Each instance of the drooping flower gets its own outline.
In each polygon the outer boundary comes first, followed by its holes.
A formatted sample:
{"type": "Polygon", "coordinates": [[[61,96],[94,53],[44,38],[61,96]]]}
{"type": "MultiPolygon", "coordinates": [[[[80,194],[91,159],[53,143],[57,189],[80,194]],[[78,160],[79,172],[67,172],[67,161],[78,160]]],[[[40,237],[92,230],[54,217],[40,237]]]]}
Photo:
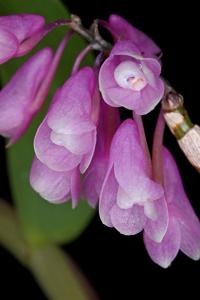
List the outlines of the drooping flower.
{"type": "Polygon", "coordinates": [[[22,65],[0,93],[0,108],[2,112],[0,116],[0,134],[10,138],[9,144],[14,143],[24,132],[27,128],[35,114],[38,112],[46,98],[56,70],[65,47],[72,35],[72,32],[68,32],[59,45],[53,57],[51,48],[46,48],[40,51],[22,65]]]}
{"type": "Polygon", "coordinates": [[[102,188],[100,196],[100,201],[99,210],[101,219],[104,224],[111,227],[115,227],[120,232],[127,235],[135,234],[143,230],[145,226],[147,218],[154,220],[157,218],[157,213],[154,206],[154,203],[163,196],[163,190],[161,186],[149,178],[149,166],[143,150],[140,144],[139,136],[136,124],[133,120],[129,119],[120,125],[114,136],[111,146],[109,162],[108,168],[102,188]]]}
{"type": "Polygon", "coordinates": [[[42,83],[46,77],[52,62],[52,52],[50,48],[44,48],[38,52],[32,57],[28,60],[20,67],[12,78],[0,92],[0,134],[6,137],[10,138],[10,143],[15,142],[20,135],[24,132],[30,122],[32,118],[36,108],[32,109],[32,107],[39,91],[42,83]]]}
{"type": "Polygon", "coordinates": [[[110,31],[113,33],[114,37],[118,40],[129,40],[135,44],[140,51],[141,55],[145,56],[146,57],[154,57],[160,53],[161,51],[159,47],[155,44],[155,42],[144,33],[133,26],[126,20],[120,16],[116,15],[117,14],[113,14],[111,15],[110,15],[108,23],[110,31]]]}
{"type": "Polygon", "coordinates": [[[161,66],[158,60],[154,58],[146,58],[141,55],[139,50],[135,45],[135,44],[129,41],[120,41],[115,44],[109,56],[105,61],[101,67],[99,75],[99,84],[102,95],[106,103],[114,107],[124,107],[135,111],[135,113],[141,115],[149,113],[160,101],[164,93],[164,84],[160,77],[161,66]]]}
{"type": "Polygon", "coordinates": [[[96,143],[96,125],[93,119],[93,109],[92,105],[95,88],[95,78],[93,70],[89,67],[85,67],[70,78],[56,94],[51,107],[45,119],[39,128],[35,136],[34,147],[36,155],[40,161],[53,170],[58,171],[69,171],[80,164],[80,169],[83,173],[87,168],[92,158],[96,143]]]}
{"type": "Polygon", "coordinates": [[[51,106],[44,120],[37,131],[34,142],[34,147],[39,166],[38,168],[33,167],[30,180],[34,189],[50,202],[59,201],[63,202],[68,200],[68,193],[71,197],[74,208],[80,197],[80,172],[84,173],[88,167],[92,159],[96,144],[96,129],[98,114],[98,96],[96,93],[96,84],[95,75],[93,69],[89,67],[85,67],[72,76],[56,93],[51,106]],[[52,178],[57,176],[61,183],[58,187],[57,191],[59,195],[57,199],[54,199],[54,192],[50,186],[52,178]],[[68,180],[65,192],[63,190],[63,183],[68,180]],[[45,193],[44,185],[50,191],[45,193]],[[46,179],[42,174],[46,172],[47,176],[46,179]],[[63,200],[63,191],[65,196],[63,200]]]}
{"type": "Polygon", "coordinates": [[[177,166],[170,152],[165,148],[163,151],[163,162],[164,188],[169,214],[169,223],[167,231],[161,242],[157,243],[149,238],[145,232],[144,239],[147,250],[150,256],[154,262],[165,268],[169,266],[180,250],[192,259],[196,260],[200,259],[200,223],[185,193],[177,166]]]}
{"type": "Polygon", "coordinates": [[[101,102],[100,118],[97,130],[97,142],[94,155],[92,161],[84,175],[83,184],[83,190],[84,196],[92,207],[96,206],[98,202],[100,193],[105,176],[108,167],[109,157],[109,152],[112,139],[115,132],[120,122],[119,114],[118,110],[109,106],[105,102],[101,102]]]}
{"type": "Polygon", "coordinates": [[[18,14],[20,15],[1,16],[0,19],[0,65],[13,57],[15,57],[24,55],[28,52],[37,44],[42,37],[43,30],[45,23],[44,17],[38,15],[26,14],[18,14]]]}

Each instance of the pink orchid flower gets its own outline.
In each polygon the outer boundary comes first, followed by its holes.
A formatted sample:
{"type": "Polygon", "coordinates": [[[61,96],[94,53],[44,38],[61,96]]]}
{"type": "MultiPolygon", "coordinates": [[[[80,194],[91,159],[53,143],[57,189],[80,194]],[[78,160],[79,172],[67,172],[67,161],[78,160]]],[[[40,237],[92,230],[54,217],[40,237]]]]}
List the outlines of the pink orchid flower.
{"type": "Polygon", "coordinates": [[[17,71],[0,93],[0,108],[1,112],[0,117],[0,134],[6,137],[10,138],[9,144],[15,143],[20,136],[24,133],[35,115],[39,111],[45,100],[61,57],[64,49],[70,38],[73,33],[68,32],[59,45],[54,55],[53,54],[51,48],[45,48],[36,53],[36,54],[25,62],[17,71]]]}
{"type": "Polygon", "coordinates": [[[87,168],[92,158],[96,143],[96,125],[92,118],[93,118],[92,103],[95,90],[95,77],[92,68],[85,67],[70,78],[56,94],[53,100],[53,103],[45,119],[38,129],[35,137],[34,146],[35,152],[38,159],[51,169],[57,171],[69,171],[80,164],[80,169],[83,173],[87,168]]]}
{"type": "Polygon", "coordinates": [[[80,172],[84,173],[87,169],[92,159],[96,144],[96,128],[98,115],[97,111],[98,101],[98,97],[95,92],[96,90],[96,84],[95,75],[93,69],[89,67],[85,67],[70,77],[70,78],[56,93],[49,111],[44,120],[38,129],[35,137],[34,144],[35,153],[38,160],[37,164],[40,167],[36,168],[33,166],[31,174],[31,183],[34,189],[42,195],[46,199],[51,202],[54,196],[51,196],[51,187],[49,187],[49,192],[45,195],[45,189],[40,187],[48,187],[52,178],[57,176],[61,181],[57,188],[59,196],[54,201],[63,201],[63,187],[62,183],[67,180],[70,182],[66,187],[64,200],[68,200],[67,195],[70,193],[74,207],[80,197],[80,172]],[[41,175],[44,169],[47,175],[46,177],[41,175]]]}
{"type": "Polygon", "coordinates": [[[147,217],[153,220],[157,219],[157,214],[154,203],[163,196],[163,190],[162,186],[153,181],[149,176],[149,166],[143,150],[140,144],[138,131],[135,122],[129,118],[121,124],[115,134],[111,145],[109,163],[108,168],[102,188],[100,198],[99,210],[101,219],[104,224],[111,227],[115,227],[120,232],[127,235],[135,234],[143,230],[145,226],[147,217]]]}
{"type": "Polygon", "coordinates": [[[158,243],[150,239],[146,233],[144,233],[144,237],[145,245],[150,256],[154,262],[165,268],[169,266],[180,250],[192,259],[196,260],[200,259],[200,223],[188,199],[184,190],[179,172],[175,161],[169,151],[165,148],[163,152],[163,161],[164,183],[165,197],[167,202],[169,214],[169,223],[167,231],[162,241],[158,243]]]}
{"type": "Polygon", "coordinates": [[[114,107],[124,107],[133,110],[140,115],[146,114],[155,108],[161,99],[164,93],[164,84],[160,77],[161,66],[157,59],[153,58],[146,58],[141,55],[139,50],[135,45],[135,44],[129,41],[119,41],[114,46],[110,54],[101,67],[99,75],[99,85],[102,96],[106,103],[114,107]]]}

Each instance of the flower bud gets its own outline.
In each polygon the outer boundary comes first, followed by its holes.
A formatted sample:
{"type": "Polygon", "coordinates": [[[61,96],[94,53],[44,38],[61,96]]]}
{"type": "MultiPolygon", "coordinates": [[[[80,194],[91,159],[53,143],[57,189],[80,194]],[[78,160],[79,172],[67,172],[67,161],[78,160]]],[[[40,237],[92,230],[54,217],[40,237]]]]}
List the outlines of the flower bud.
{"type": "Polygon", "coordinates": [[[50,48],[45,48],[38,52],[21,66],[10,80],[6,85],[0,92],[0,134],[10,139],[10,143],[14,143],[24,132],[29,124],[35,112],[36,108],[32,109],[32,107],[39,91],[42,83],[46,77],[52,61],[52,52],[50,48]]]}
{"type": "Polygon", "coordinates": [[[18,14],[20,15],[2,16],[0,18],[0,65],[13,57],[15,57],[24,55],[28,52],[37,44],[42,37],[44,27],[45,23],[44,17],[38,15],[26,14],[18,14]]]}

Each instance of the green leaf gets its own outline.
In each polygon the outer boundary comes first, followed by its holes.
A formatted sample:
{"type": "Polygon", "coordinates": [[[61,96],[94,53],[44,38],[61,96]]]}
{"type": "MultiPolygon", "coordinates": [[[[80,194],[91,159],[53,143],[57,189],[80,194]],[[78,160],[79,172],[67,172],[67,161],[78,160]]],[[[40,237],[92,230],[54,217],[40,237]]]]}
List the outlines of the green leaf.
{"type": "MultiPolygon", "coordinates": [[[[35,132],[43,117],[46,109],[44,108],[42,112],[35,118],[27,132],[17,143],[9,149],[7,153],[10,182],[14,200],[18,211],[19,217],[25,233],[26,238],[33,244],[40,244],[48,242],[54,242],[58,243],[69,242],[76,238],[85,228],[93,216],[94,212],[84,200],[76,209],[72,210],[71,203],[57,205],[48,203],[36,194],[31,188],[29,184],[29,172],[33,156],[33,140],[35,132]]],[[[60,1],[56,0],[37,0],[27,1],[9,0],[10,1],[0,0],[0,14],[4,15],[20,13],[33,13],[45,16],[48,23],[56,19],[69,17],[69,13],[60,1]]],[[[81,38],[76,35],[70,42],[64,54],[49,94],[49,100],[57,88],[66,80],[71,68],[74,59],[78,53],[85,45],[81,38]]],[[[47,45],[55,49],[66,32],[66,28],[59,28],[50,33],[29,56],[39,49],[47,45]]],[[[5,84],[15,71],[28,56],[24,58],[14,59],[0,67],[0,76],[3,84],[5,84]]],[[[92,62],[92,58],[91,56],[86,60],[87,64],[92,62]]]]}

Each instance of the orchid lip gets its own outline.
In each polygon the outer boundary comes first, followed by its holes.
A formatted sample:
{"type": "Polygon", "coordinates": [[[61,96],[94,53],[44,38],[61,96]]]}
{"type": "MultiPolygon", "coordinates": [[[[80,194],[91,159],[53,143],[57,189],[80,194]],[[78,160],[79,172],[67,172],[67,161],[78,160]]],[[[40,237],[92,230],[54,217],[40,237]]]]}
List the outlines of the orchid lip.
{"type": "Polygon", "coordinates": [[[133,90],[135,91],[139,91],[143,89],[146,86],[147,82],[147,81],[142,71],[140,65],[132,61],[123,61],[115,68],[114,75],[115,80],[120,87],[133,90]]]}

